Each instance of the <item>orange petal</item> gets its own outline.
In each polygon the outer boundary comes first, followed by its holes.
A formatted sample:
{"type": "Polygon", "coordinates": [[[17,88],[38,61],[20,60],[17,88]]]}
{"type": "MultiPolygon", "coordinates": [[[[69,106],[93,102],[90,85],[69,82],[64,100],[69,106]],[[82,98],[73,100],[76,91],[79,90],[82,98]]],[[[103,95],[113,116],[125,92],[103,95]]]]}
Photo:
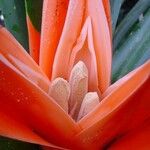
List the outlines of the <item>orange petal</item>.
{"type": "Polygon", "coordinates": [[[66,13],[68,5],[68,0],[44,0],[43,6],[42,23],[41,37],[40,54],[40,65],[43,70],[47,75],[49,77],[51,77],[53,62],[56,50],[60,37],[64,23],[66,15],[66,13]]]}
{"type": "Polygon", "coordinates": [[[1,96],[0,105],[1,109],[6,110],[5,112],[10,113],[10,114],[14,112],[18,113],[27,125],[35,132],[46,140],[54,144],[65,147],[69,147],[72,143],[72,139],[69,137],[74,137],[79,131],[80,130],[76,124],[73,121],[52,99],[35,85],[30,82],[26,77],[21,75],[15,67],[8,62],[3,59],[3,57],[0,57],[0,98],[1,96]],[[12,111],[9,110],[10,106],[12,111]]]}
{"type": "MultiPolygon", "coordinates": [[[[50,85],[50,81],[42,75],[39,73],[35,71],[22,62],[20,60],[9,54],[8,54],[4,56],[8,57],[7,58],[6,61],[8,61],[16,67],[16,69],[17,69],[22,73],[31,81],[41,88],[42,89],[47,93],[50,85]]],[[[0,56],[4,57],[1,53],[0,56]]]]}
{"type": "Polygon", "coordinates": [[[52,79],[54,79],[58,77],[61,77],[65,79],[68,77],[69,61],[71,52],[74,45],[80,33],[83,19],[85,4],[85,0],[70,0],[68,8],[68,10],[64,26],[63,30],[59,43],[56,53],[54,61],[53,69],[52,74],[52,79]]]}
{"type": "Polygon", "coordinates": [[[39,55],[40,41],[40,33],[36,30],[31,21],[29,17],[29,16],[26,17],[28,30],[29,42],[29,48],[31,57],[35,60],[35,63],[36,61],[38,65],[39,61],[39,55]]]}
{"type": "Polygon", "coordinates": [[[35,71],[38,72],[44,76],[45,76],[38,66],[33,60],[30,56],[17,41],[12,35],[11,33],[7,31],[4,27],[0,26],[0,36],[1,34],[0,39],[1,42],[0,47],[0,52],[4,54],[9,54],[15,57],[20,60],[25,64],[31,68],[35,71]]]}
{"type": "MultiPolygon", "coordinates": [[[[128,80],[130,80],[134,75],[134,73],[135,75],[138,69],[139,71],[139,68],[138,68],[134,70],[129,73],[122,78],[120,79],[116,82],[110,86],[108,88],[103,94],[102,97],[104,98],[109,95],[113,93],[116,89],[120,88],[124,83],[128,82],[128,80]]],[[[150,61],[147,61],[147,66],[148,64],[149,62],[150,64],[150,61]]]]}
{"type": "Polygon", "coordinates": [[[96,109],[85,117],[79,121],[79,125],[84,129],[78,137],[78,139],[79,137],[84,145],[84,141],[85,142],[87,146],[95,148],[101,148],[106,144],[112,140],[117,136],[121,135],[135,127],[143,122],[148,118],[150,117],[150,100],[149,102],[150,92],[147,90],[150,89],[150,62],[146,62],[143,66],[139,67],[131,77],[116,88],[111,94],[104,98],[96,109]]]}
{"type": "Polygon", "coordinates": [[[130,74],[130,73],[120,80],[125,81],[123,82],[117,81],[119,82],[114,90],[104,98],[97,109],[91,115],[84,119],[81,123],[84,128],[90,126],[90,124],[93,124],[101,118],[102,118],[108,114],[109,113],[114,111],[114,109],[115,109],[126,102],[127,99],[134,94],[143,83],[149,78],[150,74],[150,61],[147,61],[145,64],[133,71],[134,72],[130,74]]]}
{"type": "Polygon", "coordinates": [[[89,84],[88,82],[89,88],[88,86],[89,91],[98,91],[98,81],[97,66],[96,57],[93,42],[93,38],[91,22],[91,18],[89,16],[86,20],[82,29],[79,37],[76,44],[73,49],[70,57],[69,68],[69,73],[70,75],[70,70],[72,70],[73,65],[80,61],[84,61],[88,69],[89,73],[89,84]]]}
{"type": "Polygon", "coordinates": [[[147,121],[143,126],[143,124],[137,129],[130,133],[124,136],[108,148],[110,149],[108,150],[121,150],[119,149],[124,150],[148,150],[150,147],[150,141],[149,143],[150,137],[150,121],[147,121]]]}
{"type": "Polygon", "coordinates": [[[12,64],[31,80],[35,83],[36,80],[37,82],[37,83],[43,90],[48,91],[49,81],[48,79],[40,69],[39,67],[25,51],[22,47],[14,38],[5,28],[1,27],[0,28],[0,35],[1,33],[0,39],[2,43],[0,45],[0,54],[4,55],[12,64]]]}
{"type": "Polygon", "coordinates": [[[111,38],[107,21],[103,4],[101,0],[92,0],[94,1],[88,0],[87,3],[87,16],[90,16],[92,21],[94,45],[95,50],[97,59],[98,76],[99,82],[99,88],[102,93],[107,89],[110,83],[111,71],[111,61],[112,57],[111,47],[111,38]]]}
{"type": "Polygon", "coordinates": [[[104,6],[105,12],[107,19],[107,20],[109,27],[110,34],[112,37],[112,25],[111,18],[111,14],[110,1],[108,0],[103,0],[103,4],[104,6]]]}

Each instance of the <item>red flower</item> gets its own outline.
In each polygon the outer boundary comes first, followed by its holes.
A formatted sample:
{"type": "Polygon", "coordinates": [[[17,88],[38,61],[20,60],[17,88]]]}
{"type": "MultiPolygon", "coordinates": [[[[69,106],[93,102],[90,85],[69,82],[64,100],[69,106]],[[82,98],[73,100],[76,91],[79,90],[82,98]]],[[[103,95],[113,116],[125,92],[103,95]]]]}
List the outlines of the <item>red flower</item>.
{"type": "Polygon", "coordinates": [[[111,38],[110,15],[109,0],[100,1],[96,0],[90,1],[73,0],[67,1],[52,1],[44,0],[41,36],[41,40],[39,34],[33,27],[29,17],[27,17],[29,33],[30,47],[31,58],[22,47],[4,27],[0,27],[0,120],[0,135],[49,147],[67,149],[91,149],[93,150],[106,148],[111,149],[146,149],[150,146],[149,142],[150,136],[150,77],[150,60],[141,66],[111,85],[110,86],[111,66],[111,38]],[[63,87],[59,92],[53,89],[57,94],[54,96],[50,89],[54,87],[52,85],[58,78],[69,80],[71,96],[66,100],[72,99],[70,106],[64,99],[65,93],[58,93],[65,89],[63,87]],[[85,96],[89,92],[95,92],[100,100],[99,104],[85,103],[81,96],[85,96]],[[85,67],[81,72],[74,75],[75,66],[78,62],[83,63],[78,66],[79,71],[81,67],[85,67]],[[68,114],[68,108],[72,112],[71,104],[75,108],[73,120],[68,114]],[[76,82],[85,79],[82,85],[76,82]],[[94,109],[89,113],[85,115],[85,111],[89,112],[89,108],[94,109]],[[82,101],[76,101],[77,98],[83,101],[83,106],[81,105],[82,101]],[[77,117],[82,118],[76,122],[77,117]],[[86,73],[85,77],[79,77],[86,73]],[[80,108],[83,107],[83,113],[80,108]],[[33,60],[37,61],[37,65],[33,60]]]}

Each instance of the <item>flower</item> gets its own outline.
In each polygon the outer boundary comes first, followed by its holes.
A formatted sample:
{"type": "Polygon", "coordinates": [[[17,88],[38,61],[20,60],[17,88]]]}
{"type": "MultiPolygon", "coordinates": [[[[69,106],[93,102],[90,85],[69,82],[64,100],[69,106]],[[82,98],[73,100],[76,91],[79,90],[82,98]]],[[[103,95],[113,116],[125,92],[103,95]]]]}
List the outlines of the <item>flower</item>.
{"type": "Polygon", "coordinates": [[[105,0],[101,1],[93,0],[82,1],[78,0],[62,1],[52,1],[44,0],[41,35],[36,31],[29,17],[27,19],[29,32],[30,52],[33,60],[29,55],[8,31],[4,27],[0,27],[0,96],[0,135],[28,142],[39,144],[43,146],[61,149],[90,149],[94,150],[107,148],[112,149],[130,149],[132,145],[132,149],[145,148],[149,147],[150,113],[150,100],[149,102],[150,92],[147,90],[150,89],[150,61],[147,62],[111,85],[110,86],[111,66],[111,34],[109,1],[105,0]],[[69,108],[72,118],[67,114],[69,108]],[[67,104],[70,99],[70,108],[67,104]],[[77,99],[79,99],[79,105],[77,99]]]}

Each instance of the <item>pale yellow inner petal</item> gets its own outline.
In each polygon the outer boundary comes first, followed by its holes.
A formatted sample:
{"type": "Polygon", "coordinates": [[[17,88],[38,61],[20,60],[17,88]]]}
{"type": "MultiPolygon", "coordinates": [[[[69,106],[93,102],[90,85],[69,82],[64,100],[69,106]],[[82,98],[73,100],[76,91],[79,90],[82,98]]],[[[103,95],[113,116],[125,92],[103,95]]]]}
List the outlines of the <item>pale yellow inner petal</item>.
{"type": "Polygon", "coordinates": [[[78,119],[78,122],[81,118],[85,116],[96,107],[99,103],[99,98],[97,92],[88,92],[85,96],[82,103],[79,113],[77,121],[78,119]]]}
{"type": "Polygon", "coordinates": [[[48,94],[65,110],[75,121],[81,120],[80,119],[86,115],[92,110],[96,107],[95,106],[99,104],[99,98],[97,92],[88,92],[88,70],[84,62],[80,61],[76,64],[75,64],[71,71],[69,79],[69,82],[65,80],[62,78],[57,78],[54,80],[52,82],[50,86],[48,94]]]}
{"type": "Polygon", "coordinates": [[[54,97],[54,99],[64,110],[65,111],[68,113],[68,102],[70,94],[70,86],[68,82],[62,78],[57,78],[53,81],[52,82],[49,89],[49,94],[53,99],[54,97]]]}
{"type": "Polygon", "coordinates": [[[81,61],[79,61],[73,68],[70,75],[69,81],[71,88],[71,93],[69,101],[69,112],[72,117],[76,120],[82,103],[82,101],[85,95],[88,91],[88,72],[87,68],[83,62],[81,61]],[[75,111],[72,111],[73,110],[75,111]]]}

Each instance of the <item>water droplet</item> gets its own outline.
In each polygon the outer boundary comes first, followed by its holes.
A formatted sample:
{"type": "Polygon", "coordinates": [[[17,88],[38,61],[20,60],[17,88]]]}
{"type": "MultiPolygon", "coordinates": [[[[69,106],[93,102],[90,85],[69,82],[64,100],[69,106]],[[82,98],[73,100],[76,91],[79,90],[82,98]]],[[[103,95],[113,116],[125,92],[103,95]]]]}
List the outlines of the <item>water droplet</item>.
{"type": "Polygon", "coordinates": [[[26,95],[25,100],[28,100],[28,97],[26,95]]]}
{"type": "Polygon", "coordinates": [[[14,5],[13,9],[16,10],[16,6],[14,5]]]}
{"type": "Polygon", "coordinates": [[[20,102],[22,100],[18,99],[17,98],[17,102],[20,102]]]}
{"type": "Polygon", "coordinates": [[[12,96],[16,94],[14,92],[10,92],[10,93],[12,96]]]}
{"type": "Polygon", "coordinates": [[[23,96],[25,94],[22,92],[20,92],[20,95],[23,96]]]}

